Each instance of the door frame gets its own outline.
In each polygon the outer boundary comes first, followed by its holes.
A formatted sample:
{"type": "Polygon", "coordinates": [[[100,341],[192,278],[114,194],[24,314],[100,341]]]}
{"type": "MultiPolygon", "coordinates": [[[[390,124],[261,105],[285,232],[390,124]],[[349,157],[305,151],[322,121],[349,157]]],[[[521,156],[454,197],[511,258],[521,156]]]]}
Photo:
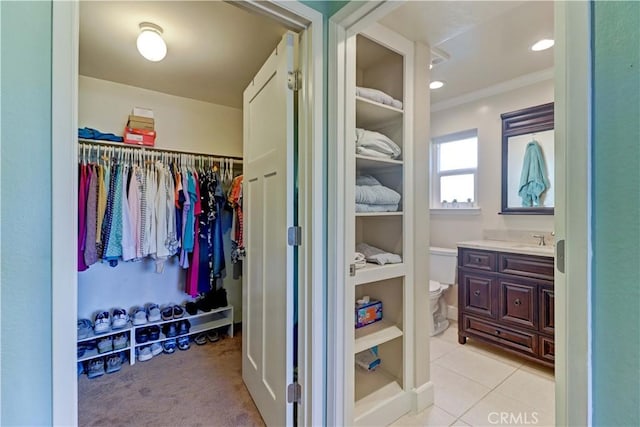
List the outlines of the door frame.
{"type": "MultiPolygon", "coordinates": [[[[325,371],[325,310],[317,308],[324,299],[325,270],[324,265],[325,226],[323,222],[325,185],[323,171],[325,163],[324,143],[323,56],[323,14],[297,1],[273,0],[262,2],[243,0],[242,6],[270,17],[293,29],[305,29],[300,41],[300,67],[303,84],[299,94],[298,118],[299,162],[299,223],[303,230],[303,243],[299,249],[299,269],[298,328],[299,332],[298,381],[302,388],[302,399],[298,407],[298,422],[302,425],[323,425],[325,420],[325,390],[324,385],[325,371]]],[[[76,362],[76,336],[69,332],[76,329],[77,313],[77,270],[75,257],[71,256],[77,249],[77,239],[69,238],[77,234],[77,143],[79,10],[79,1],[55,1],[52,5],[52,193],[52,402],[53,425],[69,426],[78,424],[78,396],[76,362]]]]}
{"type": "MultiPolygon", "coordinates": [[[[589,339],[590,235],[589,225],[590,205],[590,93],[590,67],[590,8],[587,1],[581,0],[574,2],[556,2],[554,13],[556,41],[555,60],[555,132],[557,167],[563,174],[556,173],[557,186],[564,191],[563,200],[557,200],[555,216],[556,240],[566,240],[566,261],[564,275],[556,268],[555,310],[563,315],[556,316],[556,425],[587,425],[590,420],[590,362],[589,339]]],[[[344,54],[347,36],[375,22],[401,5],[402,1],[377,0],[366,2],[350,2],[329,19],[329,118],[328,140],[336,142],[328,146],[328,191],[331,196],[328,201],[328,254],[328,279],[327,332],[335,341],[327,353],[327,420],[329,425],[343,425],[351,420],[345,420],[343,377],[345,370],[345,310],[342,290],[348,270],[345,249],[339,237],[344,235],[344,192],[345,160],[341,140],[345,127],[345,67],[344,54]]]]}

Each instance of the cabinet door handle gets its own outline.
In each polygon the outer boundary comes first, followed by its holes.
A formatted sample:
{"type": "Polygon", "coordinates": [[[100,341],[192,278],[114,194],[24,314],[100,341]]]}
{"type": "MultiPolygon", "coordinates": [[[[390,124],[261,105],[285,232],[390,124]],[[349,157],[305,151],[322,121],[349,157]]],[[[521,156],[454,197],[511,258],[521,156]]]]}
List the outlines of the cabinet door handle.
{"type": "Polygon", "coordinates": [[[479,290],[475,290],[477,291],[474,291],[474,294],[476,297],[480,295],[480,291],[479,290]]]}
{"type": "Polygon", "coordinates": [[[517,298],[516,300],[515,298],[514,304],[517,306],[521,305],[521,300],[517,298]]]}
{"type": "Polygon", "coordinates": [[[499,330],[497,330],[495,331],[496,335],[500,335],[501,331],[499,330]]]}

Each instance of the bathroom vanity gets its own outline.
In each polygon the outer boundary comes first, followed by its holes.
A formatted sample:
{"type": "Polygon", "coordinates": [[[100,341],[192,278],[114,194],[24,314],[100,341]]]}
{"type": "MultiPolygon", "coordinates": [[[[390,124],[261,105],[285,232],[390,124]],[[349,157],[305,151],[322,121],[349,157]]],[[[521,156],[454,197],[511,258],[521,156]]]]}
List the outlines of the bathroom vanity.
{"type": "Polygon", "coordinates": [[[501,348],[547,366],[554,366],[554,269],[553,246],[535,246],[510,242],[484,240],[458,243],[458,300],[459,342],[464,345],[469,337],[501,348]]]}

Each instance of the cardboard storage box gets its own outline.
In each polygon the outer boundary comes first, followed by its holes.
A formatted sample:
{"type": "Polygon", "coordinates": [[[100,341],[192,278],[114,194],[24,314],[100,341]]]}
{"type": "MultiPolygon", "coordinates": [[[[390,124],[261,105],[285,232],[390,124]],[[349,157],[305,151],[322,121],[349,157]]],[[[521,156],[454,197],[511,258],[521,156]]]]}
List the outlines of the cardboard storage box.
{"type": "Polygon", "coordinates": [[[124,143],[138,145],[150,146],[154,146],[156,136],[156,132],[152,130],[136,129],[135,128],[125,127],[124,134],[124,143]]]}
{"type": "Polygon", "coordinates": [[[151,130],[155,130],[155,126],[154,119],[146,117],[133,115],[129,115],[127,126],[129,128],[136,129],[151,130]]]}
{"type": "Polygon", "coordinates": [[[355,304],[355,327],[360,328],[372,323],[382,320],[383,316],[382,307],[382,301],[371,301],[364,304],[355,304]]]}

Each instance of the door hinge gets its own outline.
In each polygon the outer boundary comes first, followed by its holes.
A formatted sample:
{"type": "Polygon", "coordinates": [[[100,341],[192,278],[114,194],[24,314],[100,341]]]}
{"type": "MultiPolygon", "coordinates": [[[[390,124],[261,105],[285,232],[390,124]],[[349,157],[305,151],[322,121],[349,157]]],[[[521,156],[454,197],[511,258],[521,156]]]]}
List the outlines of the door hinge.
{"type": "Polygon", "coordinates": [[[351,277],[355,276],[356,274],[356,268],[355,264],[350,264],[349,267],[349,272],[351,277]]]}
{"type": "Polygon", "coordinates": [[[293,383],[288,385],[287,390],[287,402],[290,403],[301,403],[301,396],[302,392],[300,384],[296,383],[293,383]]]}
{"type": "Polygon", "coordinates": [[[301,246],[302,242],[302,228],[299,226],[293,226],[288,228],[288,245],[291,246],[301,246]]]}
{"type": "Polygon", "coordinates": [[[295,71],[290,71],[289,70],[287,79],[288,87],[288,88],[294,91],[299,91],[302,87],[301,71],[297,70],[295,71]]]}

